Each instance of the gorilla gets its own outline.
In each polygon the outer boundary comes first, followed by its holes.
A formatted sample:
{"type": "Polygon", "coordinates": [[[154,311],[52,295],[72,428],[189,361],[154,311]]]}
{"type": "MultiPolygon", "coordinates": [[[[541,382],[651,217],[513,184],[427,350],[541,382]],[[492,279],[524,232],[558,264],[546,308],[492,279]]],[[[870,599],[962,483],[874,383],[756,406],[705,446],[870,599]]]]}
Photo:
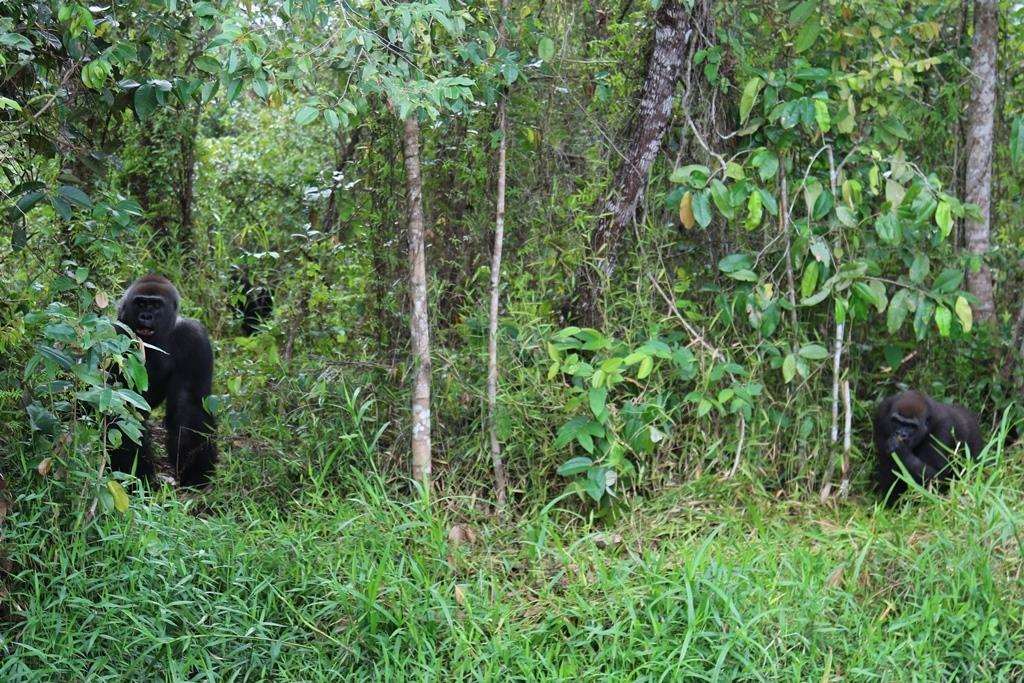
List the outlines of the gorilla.
{"type": "Polygon", "coordinates": [[[878,491],[890,505],[907,489],[907,483],[897,477],[899,469],[893,459],[893,453],[898,457],[914,480],[923,485],[935,480],[939,482],[948,480],[955,474],[949,466],[948,453],[966,446],[970,456],[977,456],[982,447],[978,418],[973,412],[961,406],[939,403],[921,392],[910,390],[885,399],[879,405],[874,418],[874,439],[877,451],[876,487],[878,491]]]}
{"type": "MultiPolygon", "coordinates": [[[[203,399],[211,393],[213,369],[213,353],[208,333],[198,321],[179,316],[180,297],[173,284],[161,275],[149,274],[135,281],[124,294],[118,305],[118,320],[132,330],[147,346],[145,355],[149,386],[143,396],[153,409],[166,401],[167,454],[177,480],[182,486],[197,486],[208,483],[217,457],[213,436],[215,426],[214,419],[203,406],[203,399]]],[[[138,476],[151,479],[155,472],[150,451],[149,435],[147,430],[143,434],[142,447],[127,439],[111,456],[111,468],[129,473],[134,467],[138,476]]]]}
{"type": "Polygon", "coordinates": [[[232,307],[241,318],[241,331],[243,335],[249,336],[256,332],[260,324],[271,315],[273,307],[273,298],[270,290],[261,285],[253,285],[247,267],[234,267],[231,279],[236,290],[242,294],[243,298],[232,307]]]}

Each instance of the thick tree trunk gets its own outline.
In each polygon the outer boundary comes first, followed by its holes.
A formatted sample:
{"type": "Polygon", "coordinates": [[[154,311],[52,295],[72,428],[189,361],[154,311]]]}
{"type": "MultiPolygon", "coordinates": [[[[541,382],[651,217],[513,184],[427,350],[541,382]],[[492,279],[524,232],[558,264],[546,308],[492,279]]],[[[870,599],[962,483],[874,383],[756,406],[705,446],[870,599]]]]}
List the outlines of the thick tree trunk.
{"type": "MultiPolygon", "coordinates": [[[[499,507],[505,506],[507,495],[507,476],[502,457],[501,446],[497,432],[497,393],[498,379],[497,340],[500,294],[500,274],[504,236],[505,209],[507,132],[507,97],[503,94],[498,104],[499,146],[498,150],[495,230],[491,264],[488,348],[488,370],[487,387],[489,438],[495,481],[495,493],[499,507]]],[[[510,0],[503,0],[501,21],[499,31],[499,44],[504,48],[505,40],[505,20],[510,0]]]]}
{"type": "Polygon", "coordinates": [[[413,478],[429,490],[431,477],[431,429],[430,398],[431,366],[428,307],[425,260],[424,219],[422,196],[422,182],[420,168],[420,131],[416,115],[412,114],[404,121],[404,158],[406,171],[410,273],[409,277],[411,306],[410,331],[413,361],[415,365],[411,404],[412,410],[412,435],[411,442],[413,478]]]}
{"type": "MultiPolygon", "coordinates": [[[[644,195],[649,171],[658,152],[671,115],[676,83],[679,79],[685,59],[691,16],[677,0],[663,2],[656,13],[653,45],[638,106],[629,126],[629,146],[614,178],[598,224],[591,236],[589,256],[597,262],[583,264],[576,273],[573,318],[587,325],[600,325],[602,321],[601,298],[605,284],[615,270],[620,240],[644,195]]],[[[710,2],[702,0],[694,11],[705,11],[710,2]]]]}
{"type": "Polygon", "coordinates": [[[980,212],[980,219],[968,218],[965,223],[965,234],[968,251],[982,260],[980,269],[976,272],[969,269],[967,275],[968,291],[978,299],[974,315],[979,321],[990,321],[994,316],[993,283],[991,273],[984,261],[990,246],[991,202],[991,168],[996,100],[996,55],[998,24],[998,0],[976,0],[974,4],[974,29],[972,53],[972,66],[973,82],[967,136],[966,201],[977,205],[980,212]]]}

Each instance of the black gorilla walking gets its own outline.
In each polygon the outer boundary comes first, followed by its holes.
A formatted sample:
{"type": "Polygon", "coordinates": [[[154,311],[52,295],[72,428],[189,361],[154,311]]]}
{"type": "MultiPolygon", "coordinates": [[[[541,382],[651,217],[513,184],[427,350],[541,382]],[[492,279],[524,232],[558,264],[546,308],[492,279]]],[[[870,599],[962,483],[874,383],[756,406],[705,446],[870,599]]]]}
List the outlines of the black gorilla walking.
{"type": "Polygon", "coordinates": [[[906,483],[897,478],[898,469],[893,458],[894,453],[917,482],[923,485],[935,480],[947,480],[955,474],[949,467],[948,453],[964,446],[968,448],[971,456],[977,456],[982,447],[978,420],[974,413],[962,406],[939,403],[921,392],[910,390],[885,399],[878,407],[874,420],[874,436],[878,460],[876,482],[879,493],[892,503],[906,488],[906,483]]]}
{"type": "MultiPolygon", "coordinates": [[[[154,409],[166,400],[167,453],[178,482],[185,487],[206,484],[213,470],[217,455],[213,441],[214,419],[203,406],[203,399],[211,393],[213,369],[213,353],[207,331],[198,321],[178,316],[180,297],[174,285],[162,276],[151,274],[139,279],[129,287],[118,305],[118,320],[128,326],[147,344],[155,348],[146,348],[146,368],[148,375],[148,388],[144,393],[145,399],[154,409]]],[[[142,447],[127,440],[111,455],[111,467],[121,471],[135,470],[140,477],[151,477],[154,473],[148,430],[144,430],[142,447]]]]}

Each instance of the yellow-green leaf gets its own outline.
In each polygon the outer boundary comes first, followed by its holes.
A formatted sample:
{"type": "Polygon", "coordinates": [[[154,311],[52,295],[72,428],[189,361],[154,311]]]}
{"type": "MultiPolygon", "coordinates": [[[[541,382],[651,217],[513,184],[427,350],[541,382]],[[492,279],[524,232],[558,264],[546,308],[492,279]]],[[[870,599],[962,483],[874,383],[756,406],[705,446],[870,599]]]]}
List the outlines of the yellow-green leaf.
{"type": "Polygon", "coordinates": [[[973,317],[972,310],[966,299],[962,296],[958,296],[955,302],[954,309],[958,318],[960,321],[964,332],[970,332],[973,325],[973,317]]]}
{"type": "Polygon", "coordinates": [[[752,230],[758,227],[761,221],[763,213],[763,208],[761,196],[759,192],[755,191],[749,195],[747,205],[747,217],[745,223],[746,230],[752,230]]]}
{"type": "Polygon", "coordinates": [[[107,481],[107,487],[113,498],[115,509],[122,513],[126,513],[129,509],[130,501],[128,495],[118,481],[112,479],[107,481]]]}
{"type": "Polygon", "coordinates": [[[637,374],[637,378],[642,380],[649,376],[653,368],[653,358],[649,356],[645,356],[641,361],[637,374]]]}
{"type": "Polygon", "coordinates": [[[953,223],[952,218],[952,208],[948,201],[940,201],[935,210],[935,220],[942,233],[943,238],[947,238],[952,230],[953,223]]]}
{"type": "Polygon", "coordinates": [[[815,112],[815,119],[822,133],[827,133],[831,126],[831,120],[827,104],[825,101],[818,99],[813,100],[815,112]]]}
{"type": "Polygon", "coordinates": [[[782,367],[783,378],[785,383],[791,382],[794,378],[796,374],[796,356],[791,353],[785,357],[782,367]]]}
{"type": "Polygon", "coordinates": [[[936,325],[941,336],[948,337],[950,333],[950,327],[952,319],[952,314],[946,306],[939,305],[935,310],[934,316],[936,325]]]}

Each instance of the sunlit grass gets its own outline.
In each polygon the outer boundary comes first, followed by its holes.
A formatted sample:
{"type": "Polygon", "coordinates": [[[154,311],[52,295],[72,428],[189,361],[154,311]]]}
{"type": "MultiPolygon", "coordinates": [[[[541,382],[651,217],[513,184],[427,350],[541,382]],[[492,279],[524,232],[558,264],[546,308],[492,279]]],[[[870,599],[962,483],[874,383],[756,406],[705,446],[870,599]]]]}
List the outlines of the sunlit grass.
{"type": "Polygon", "coordinates": [[[833,507],[773,499],[749,482],[702,478],[637,506],[613,522],[597,526],[556,506],[507,523],[479,516],[464,500],[396,501],[373,479],[359,482],[356,494],[344,499],[314,484],[288,504],[211,492],[204,499],[182,500],[165,490],[133,501],[131,516],[106,515],[82,535],[51,533],[44,515],[9,517],[9,554],[14,563],[10,621],[4,624],[0,680],[539,680],[1015,680],[1024,672],[1024,591],[1020,583],[1021,469],[998,453],[986,469],[976,467],[946,496],[915,495],[903,506],[888,511],[866,497],[833,507]],[[457,543],[448,534],[456,522],[470,526],[474,541],[457,543]]]}

